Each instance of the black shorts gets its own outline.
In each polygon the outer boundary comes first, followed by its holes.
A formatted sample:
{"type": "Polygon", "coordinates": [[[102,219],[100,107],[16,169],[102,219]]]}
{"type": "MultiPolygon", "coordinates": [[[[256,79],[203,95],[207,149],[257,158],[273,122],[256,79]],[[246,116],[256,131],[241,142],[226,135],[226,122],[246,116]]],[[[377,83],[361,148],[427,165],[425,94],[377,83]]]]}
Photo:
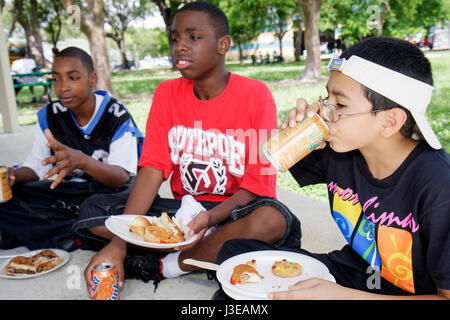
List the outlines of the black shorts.
{"type": "MultiPolygon", "coordinates": [[[[113,194],[105,194],[91,197],[82,204],[78,221],[72,226],[72,231],[78,242],[101,241],[103,246],[109,242],[90,233],[87,229],[98,226],[104,226],[106,219],[112,215],[122,214],[129,196],[129,191],[113,194]]],[[[286,229],[284,235],[275,244],[279,246],[291,248],[300,248],[301,242],[301,231],[300,222],[296,216],[283,204],[277,200],[269,197],[257,197],[244,206],[237,206],[231,213],[228,219],[222,223],[227,223],[235,221],[245,216],[261,206],[272,206],[282,213],[286,220],[286,229]]],[[[146,215],[151,216],[159,216],[164,210],[169,216],[173,216],[181,206],[181,200],[161,198],[158,195],[146,215]]],[[[209,210],[221,203],[217,202],[200,201],[204,208],[209,210]]],[[[96,250],[100,249],[91,246],[89,249],[96,250]]]]}
{"type": "MultiPolygon", "coordinates": [[[[91,182],[63,182],[56,188],[52,190],[50,186],[53,181],[44,180],[13,184],[13,196],[12,200],[0,204],[0,225],[7,233],[31,250],[45,248],[59,248],[67,250],[74,250],[71,241],[71,228],[78,218],[79,209],[85,201],[100,194],[117,192],[117,190],[105,186],[95,181],[91,182]]],[[[118,190],[126,190],[130,188],[129,183],[118,190]]]]}

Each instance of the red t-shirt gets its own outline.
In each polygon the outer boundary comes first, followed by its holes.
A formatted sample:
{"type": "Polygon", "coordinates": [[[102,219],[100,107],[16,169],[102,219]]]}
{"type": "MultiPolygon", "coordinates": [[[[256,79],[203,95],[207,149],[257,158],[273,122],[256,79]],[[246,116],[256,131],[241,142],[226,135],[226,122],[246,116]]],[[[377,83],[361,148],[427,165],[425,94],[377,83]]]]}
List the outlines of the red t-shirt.
{"type": "Polygon", "coordinates": [[[172,172],[171,187],[174,197],[178,199],[187,194],[193,195],[197,200],[214,201],[223,201],[234,194],[240,187],[259,195],[276,198],[276,171],[267,161],[260,159],[257,150],[258,143],[270,130],[276,128],[276,107],[271,93],[263,82],[246,78],[235,74],[230,74],[228,85],[222,93],[210,100],[199,100],[194,94],[193,81],[182,78],[164,81],[156,89],[148,119],[142,153],[139,163],[139,167],[151,167],[163,171],[166,180],[172,172]]]}

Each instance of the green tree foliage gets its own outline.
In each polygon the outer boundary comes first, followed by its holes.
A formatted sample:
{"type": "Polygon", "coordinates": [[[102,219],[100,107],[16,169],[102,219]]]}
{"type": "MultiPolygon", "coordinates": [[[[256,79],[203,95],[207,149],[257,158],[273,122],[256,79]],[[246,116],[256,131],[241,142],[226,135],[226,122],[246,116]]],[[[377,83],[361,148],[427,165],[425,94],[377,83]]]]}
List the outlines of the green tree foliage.
{"type": "Polygon", "coordinates": [[[407,1],[395,0],[388,0],[392,10],[387,14],[385,24],[383,27],[383,34],[399,38],[402,38],[410,34],[418,32],[423,28],[427,30],[432,26],[437,24],[439,22],[450,18],[448,0],[411,0],[407,1]]]}
{"type": "Polygon", "coordinates": [[[331,33],[335,26],[339,23],[343,24],[342,32],[343,38],[350,39],[352,43],[357,41],[362,38],[369,36],[381,35],[402,38],[410,34],[418,32],[422,27],[426,30],[438,22],[449,18],[450,13],[449,9],[450,5],[448,0],[325,0],[322,6],[320,25],[319,27],[321,31],[331,33]],[[375,25],[369,23],[377,18],[377,9],[380,24],[379,33],[375,25]]]}
{"type": "Polygon", "coordinates": [[[144,28],[136,28],[130,27],[127,31],[126,35],[128,40],[126,44],[127,51],[133,53],[132,56],[136,59],[141,59],[147,56],[155,57],[160,55],[165,56],[170,55],[169,45],[167,36],[165,31],[157,28],[150,29],[144,28]]]}
{"type": "Polygon", "coordinates": [[[121,54],[123,69],[130,69],[125,47],[126,47],[125,40],[125,35],[131,21],[140,18],[144,18],[150,13],[150,4],[148,1],[140,0],[104,0],[104,13],[105,21],[110,25],[110,30],[106,32],[106,36],[114,40],[118,47],[121,54]]]}
{"type": "Polygon", "coordinates": [[[229,19],[230,35],[234,43],[238,48],[241,63],[243,61],[242,46],[246,43],[250,42],[258,37],[263,32],[266,25],[266,6],[265,1],[259,0],[223,0],[216,3],[224,12],[229,19]]]}
{"type": "Polygon", "coordinates": [[[280,56],[283,56],[282,45],[282,41],[284,37],[288,30],[289,21],[290,21],[296,9],[296,4],[294,0],[270,0],[266,2],[268,6],[267,15],[267,22],[269,26],[273,28],[274,32],[274,36],[278,39],[279,43],[280,56]]]}

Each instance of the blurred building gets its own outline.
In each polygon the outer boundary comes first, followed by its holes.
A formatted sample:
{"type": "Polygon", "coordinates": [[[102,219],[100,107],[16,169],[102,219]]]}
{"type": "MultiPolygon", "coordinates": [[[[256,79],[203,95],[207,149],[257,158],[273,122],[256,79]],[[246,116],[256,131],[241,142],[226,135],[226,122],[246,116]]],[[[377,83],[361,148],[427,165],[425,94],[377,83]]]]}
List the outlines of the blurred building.
{"type": "MultiPolygon", "coordinates": [[[[279,55],[280,51],[280,44],[278,39],[275,35],[275,30],[267,30],[259,35],[257,39],[243,45],[242,46],[243,55],[248,58],[253,55],[256,56],[258,62],[260,62],[260,55],[264,58],[268,55],[272,58],[275,50],[279,55]]],[[[292,22],[288,22],[287,31],[282,40],[282,53],[285,58],[294,56],[294,31],[292,27],[292,22]]],[[[239,52],[238,47],[233,43],[226,57],[234,60],[239,58],[239,52]]]]}

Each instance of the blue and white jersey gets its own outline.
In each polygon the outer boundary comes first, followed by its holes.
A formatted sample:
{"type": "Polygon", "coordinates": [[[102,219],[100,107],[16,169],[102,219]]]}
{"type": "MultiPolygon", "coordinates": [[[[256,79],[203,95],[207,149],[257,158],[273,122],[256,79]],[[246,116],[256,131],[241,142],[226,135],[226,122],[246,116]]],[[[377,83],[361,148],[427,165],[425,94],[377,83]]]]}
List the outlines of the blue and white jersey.
{"type": "MultiPolygon", "coordinates": [[[[94,113],[90,121],[85,126],[80,127],[75,120],[73,113],[59,101],[53,102],[42,108],[38,113],[38,123],[36,127],[34,144],[30,153],[22,165],[33,169],[41,180],[46,172],[51,169],[51,165],[42,166],[42,161],[54,152],[47,147],[47,140],[43,132],[47,127],[51,131],[56,140],[74,149],[79,150],[95,159],[110,165],[118,165],[135,176],[143,138],[142,134],[136,125],[127,109],[105,91],[95,91],[96,105],[94,113]]],[[[80,170],[76,170],[65,180],[78,181],[93,180],[90,176],[80,170]]]]}

